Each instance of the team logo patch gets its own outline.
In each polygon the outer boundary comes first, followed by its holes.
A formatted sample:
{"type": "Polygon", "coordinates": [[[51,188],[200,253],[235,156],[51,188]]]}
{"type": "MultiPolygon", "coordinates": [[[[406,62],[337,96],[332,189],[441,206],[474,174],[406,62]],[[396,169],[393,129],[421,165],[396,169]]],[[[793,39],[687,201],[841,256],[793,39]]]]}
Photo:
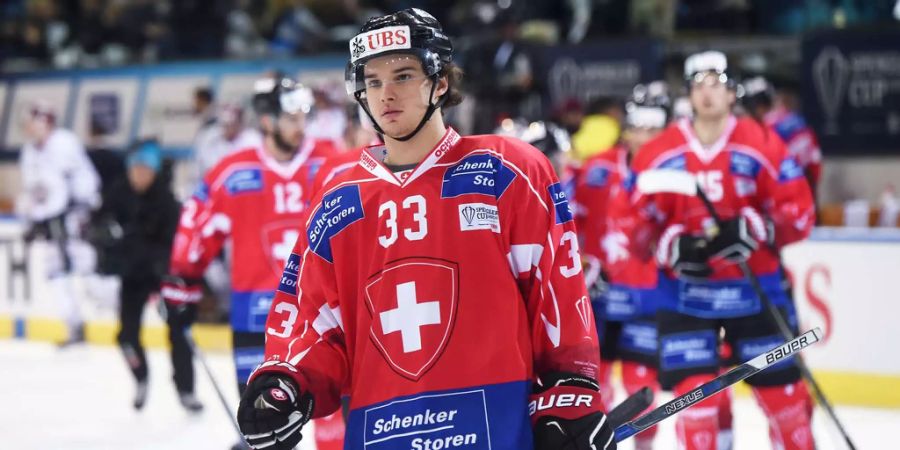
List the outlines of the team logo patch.
{"type": "Polygon", "coordinates": [[[737,152],[732,152],[730,155],[730,170],[732,174],[747,177],[753,179],[755,179],[762,167],[760,163],[751,156],[737,152]]]}
{"type": "Polygon", "coordinates": [[[573,220],[573,216],[570,207],[569,209],[568,197],[564,189],[562,188],[560,183],[556,183],[548,186],[548,191],[553,202],[555,211],[556,223],[561,224],[573,220]]]}
{"type": "Polygon", "coordinates": [[[297,296],[297,287],[300,258],[298,255],[292,253],[285,264],[279,284],[279,285],[277,290],[292,296],[297,296]]]}
{"type": "Polygon", "coordinates": [[[500,223],[499,214],[497,206],[483,203],[466,203],[458,205],[461,231],[482,230],[490,230],[496,233],[500,233],[500,223]]]}
{"type": "Polygon", "coordinates": [[[315,210],[306,231],[310,250],[329,262],[333,262],[331,239],[348,226],[364,217],[360,194],[359,185],[348,185],[335,190],[324,196],[321,205],[315,210]]]}
{"type": "Polygon", "coordinates": [[[662,169],[669,169],[686,170],[687,165],[686,160],[683,154],[671,158],[666,160],[659,164],[657,168],[662,169]]]}
{"type": "Polygon", "coordinates": [[[487,154],[475,154],[467,157],[455,165],[448,167],[444,174],[441,191],[441,198],[452,198],[467,194],[477,194],[488,195],[498,199],[502,196],[516,176],[515,172],[501,162],[500,158],[487,154]]]}
{"type": "Polygon", "coordinates": [[[252,192],[260,192],[263,188],[262,170],[256,169],[241,169],[233,172],[225,180],[224,185],[228,194],[233,195],[252,192]]]}
{"type": "Polygon", "coordinates": [[[589,170],[585,176],[585,182],[588,186],[600,188],[605,187],[609,180],[610,171],[608,169],[601,167],[594,167],[589,170]]]}
{"type": "Polygon", "coordinates": [[[262,245],[274,274],[282,274],[291,255],[296,242],[300,235],[299,226],[301,226],[300,219],[295,219],[291,220],[284,220],[265,225],[261,231],[262,245]]]}
{"type": "Polygon", "coordinates": [[[455,320],[458,303],[458,267],[456,263],[437,259],[420,257],[401,259],[388,264],[382,271],[372,276],[365,287],[365,300],[371,319],[370,338],[393,370],[405,378],[416,381],[430,369],[440,358],[451,336],[455,320]]]}
{"type": "Polygon", "coordinates": [[[716,366],[718,361],[717,346],[717,337],[715,331],[711,330],[686,332],[662,336],[660,340],[660,357],[661,365],[664,370],[671,370],[695,367],[716,366]]]}
{"type": "Polygon", "coordinates": [[[779,182],[787,182],[804,176],[803,168],[800,165],[792,156],[782,161],[779,170],[779,182]]]}
{"type": "Polygon", "coordinates": [[[351,63],[355,62],[361,58],[371,56],[392,50],[407,49],[411,48],[410,31],[408,26],[394,26],[381,28],[360,34],[353,38],[350,43],[351,63]]]}

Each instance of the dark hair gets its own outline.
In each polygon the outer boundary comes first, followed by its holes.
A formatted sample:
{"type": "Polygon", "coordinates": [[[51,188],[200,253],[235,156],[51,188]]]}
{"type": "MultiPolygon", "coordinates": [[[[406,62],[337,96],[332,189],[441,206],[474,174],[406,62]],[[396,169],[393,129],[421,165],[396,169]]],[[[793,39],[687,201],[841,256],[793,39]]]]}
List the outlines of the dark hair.
{"type": "Polygon", "coordinates": [[[444,95],[446,99],[442,107],[447,108],[459,105],[463,101],[464,96],[460,90],[460,87],[464,73],[462,69],[454,63],[451,63],[444,65],[438,75],[441,77],[447,77],[448,88],[444,95]]]}
{"type": "Polygon", "coordinates": [[[211,89],[207,87],[198,87],[194,92],[195,98],[202,100],[208,103],[211,103],[213,99],[213,94],[211,89]]]}

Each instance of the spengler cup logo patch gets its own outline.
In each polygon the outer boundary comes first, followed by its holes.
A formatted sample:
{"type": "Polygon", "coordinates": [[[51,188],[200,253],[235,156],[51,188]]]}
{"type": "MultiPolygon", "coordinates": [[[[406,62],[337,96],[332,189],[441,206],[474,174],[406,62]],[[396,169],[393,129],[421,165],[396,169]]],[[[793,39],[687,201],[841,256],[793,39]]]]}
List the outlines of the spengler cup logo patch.
{"type": "Polygon", "coordinates": [[[408,26],[395,26],[382,28],[359,34],[350,41],[351,63],[355,62],[361,58],[371,56],[391,50],[407,49],[411,49],[410,31],[408,26]]]}

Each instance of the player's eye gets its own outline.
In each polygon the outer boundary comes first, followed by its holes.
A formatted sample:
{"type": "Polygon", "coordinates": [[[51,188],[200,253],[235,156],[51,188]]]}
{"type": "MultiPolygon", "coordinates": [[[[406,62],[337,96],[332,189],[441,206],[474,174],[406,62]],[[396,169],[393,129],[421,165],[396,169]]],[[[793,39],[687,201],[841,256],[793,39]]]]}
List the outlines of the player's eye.
{"type": "Polygon", "coordinates": [[[381,81],[377,79],[372,78],[366,80],[366,87],[367,89],[380,88],[382,85],[381,81]]]}
{"type": "Polygon", "coordinates": [[[399,84],[401,84],[409,81],[413,78],[411,74],[407,73],[403,73],[398,75],[395,77],[395,82],[399,84]]]}

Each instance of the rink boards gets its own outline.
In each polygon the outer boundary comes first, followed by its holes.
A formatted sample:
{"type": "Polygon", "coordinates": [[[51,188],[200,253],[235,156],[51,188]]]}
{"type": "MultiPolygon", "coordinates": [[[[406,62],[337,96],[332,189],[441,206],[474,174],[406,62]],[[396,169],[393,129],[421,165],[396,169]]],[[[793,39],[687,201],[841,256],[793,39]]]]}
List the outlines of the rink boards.
{"type": "MultiPolygon", "coordinates": [[[[820,326],[826,334],[823,343],[804,354],[832,401],[844,404],[900,408],[900,353],[895,346],[900,340],[900,327],[895,326],[900,313],[897,285],[900,280],[900,233],[896,230],[842,230],[821,228],[816,230],[811,240],[786,248],[783,257],[794,279],[794,295],[798,306],[802,330],[820,326]]],[[[60,341],[65,335],[65,328],[59,317],[59,311],[47,289],[41,245],[35,245],[27,250],[18,238],[21,232],[17,221],[0,219],[0,339],[17,338],[40,341],[60,341]]],[[[96,297],[81,301],[82,311],[87,319],[86,336],[89,342],[100,345],[114,345],[117,330],[114,288],[105,287],[96,297]]],[[[194,327],[195,339],[203,349],[224,351],[230,349],[230,336],[225,326],[200,324],[194,327]]],[[[148,305],[144,318],[143,340],[148,347],[160,348],[167,345],[166,329],[154,306],[148,305]]],[[[75,286],[84,291],[86,280],[79,278],[75,286]]]]}

